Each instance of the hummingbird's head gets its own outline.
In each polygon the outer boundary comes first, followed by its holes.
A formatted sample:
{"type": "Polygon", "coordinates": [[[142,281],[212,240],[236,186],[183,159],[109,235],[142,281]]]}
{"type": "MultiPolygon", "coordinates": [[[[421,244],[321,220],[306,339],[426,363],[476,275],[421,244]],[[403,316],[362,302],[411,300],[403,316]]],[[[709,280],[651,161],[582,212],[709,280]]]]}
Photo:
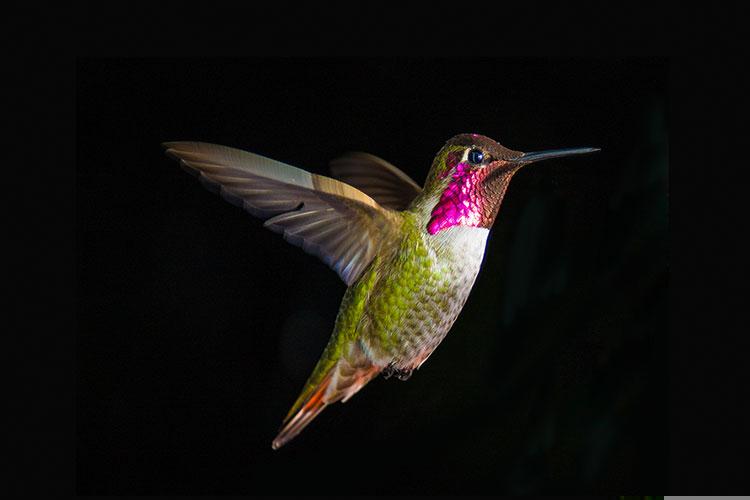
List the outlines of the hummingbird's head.
{"type": "Polygon", "coordinates": [[[438,200],[432,209],[431,217],[427,227],[428,233],[433,234],[456,225],[488,228],[492,226],[511,178],[521,167],[540,160],[597,151],[597,148],[578,148],[546,151],[533,153],[525,153],[508,149],[490,138],[477,134],[460,134],[448,140],[435,157],[424,187],[426,193],[440,193],[438,200]]]}

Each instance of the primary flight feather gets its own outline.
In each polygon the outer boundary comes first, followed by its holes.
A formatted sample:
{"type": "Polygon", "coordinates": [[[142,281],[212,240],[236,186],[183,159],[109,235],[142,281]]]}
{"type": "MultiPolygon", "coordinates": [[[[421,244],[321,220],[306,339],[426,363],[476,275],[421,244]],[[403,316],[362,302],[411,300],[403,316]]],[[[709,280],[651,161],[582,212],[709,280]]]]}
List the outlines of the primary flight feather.
{"type": "Polygon", "coordinates": [[[200,142],[165,142],[166,153],[178,160],[190,173],[197,174],[207,187],[256,216],[265,219],[264,226],[282,234],[286,240],[325,261],[347,285],[330,340],[272,444],[275,450],[297,436],[328,404],[347,400],[380,373],[405,379],[427,359],[447,333],[465,303],[481,265],[488,233],[494,222],[511,177],[524,165],[543,159],[593,152],[594,147],[527,153],[509,150],[490,138],[476,134],[460,134],[449,140],[438,152],[422,188],[399,169],[382,159],[365,153],[350,153],[331,162],[332,174],[340,180],[314,174],[262,156],[232,148],[200,142]]]}

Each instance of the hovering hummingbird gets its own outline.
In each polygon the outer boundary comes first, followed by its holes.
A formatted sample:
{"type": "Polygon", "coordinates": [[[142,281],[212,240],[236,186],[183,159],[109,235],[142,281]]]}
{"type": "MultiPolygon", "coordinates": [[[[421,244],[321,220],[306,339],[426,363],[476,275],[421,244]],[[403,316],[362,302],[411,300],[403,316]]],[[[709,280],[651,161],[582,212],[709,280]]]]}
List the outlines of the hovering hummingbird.
{"type": "Polygon", "coordinates": [[[328,404],[349,399],[377,375],[392,376],[405,380],[421,366],[445,337],[465,303],[479,271],[488,236],[512,176],[524,166],[537,161],[593,152],[599,148],[576,148],[527,153],[511,150],[479,134],[461,134],[449,139],[436,155],[422,188],[399,169],[381,158],[365,153],[349,153],[331,162],[332,178],[314,174],[259,155],[223,146],[199,142],[164,142],[167,154],[179,160],[184,167],[229,201],[266,220],[264,226],[283,235],[286,240],[327,263],[347,285],[330,340],[271,446],[276,450],[299,434],[328,404]]]}

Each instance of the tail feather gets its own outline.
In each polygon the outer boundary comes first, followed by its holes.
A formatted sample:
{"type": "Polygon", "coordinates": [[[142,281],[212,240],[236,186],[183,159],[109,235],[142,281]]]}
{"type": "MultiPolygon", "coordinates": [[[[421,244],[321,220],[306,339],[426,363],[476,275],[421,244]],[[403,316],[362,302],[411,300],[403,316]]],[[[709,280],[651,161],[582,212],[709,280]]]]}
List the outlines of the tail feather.
{"type": "Polygon", "coordinates": [[[290,412],[285,419],[281,430],[272,443],[272,448],[276,450],[294,438],[323,410],[328,403],[324,401],[324,396],[330,383],[331,377],[330,372],[301,408],[294,415],[294,407],[290,412]]]}
{"type": "Polygon", "coordinates": [[[373,365],[362,356],[357,356],[352,359],[341,358],[328,372],[308,395],[304,391],[301,397],[303,402],[299,401],[294,405],[285,419],[280,431],[272,443],[272,448],[276,450],[294,438],[329,404],[339,401],[346,401],[372,379],[380,373],[381,369],[373,365]]]}

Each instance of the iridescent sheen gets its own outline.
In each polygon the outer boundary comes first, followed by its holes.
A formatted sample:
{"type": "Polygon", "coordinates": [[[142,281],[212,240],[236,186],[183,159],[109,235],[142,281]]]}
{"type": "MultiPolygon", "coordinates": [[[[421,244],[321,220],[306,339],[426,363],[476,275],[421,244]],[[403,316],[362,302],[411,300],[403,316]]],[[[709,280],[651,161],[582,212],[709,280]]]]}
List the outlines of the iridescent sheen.
{"type": "Polygon", "coordinates": [[[265,219],[265,226],[282,233],[289,242],[324,260],[337,271],[347,286],[330,340],[297,400],[293,404],[272,447],[277,449],[298,435],[328,404],[347,401],[379,373],[405,379],[431,355],[447,334],[467,300],[481,266],[488,235],[512,176],[525,164],[543,159],[594,151],[590,148],[526,153],[510,150],[490,138],[476,134],[461,134],[450,139],[436,155],[422,189],[405,174],[382,159],[359,153],[352,155],[333,169],[353,184],[314,174],[252,153],[213,144],[185,141],[165,143],[168,152],[230,201],[265,219]]]}
{"type": "Polygon", "coordinates": [[[483,222],[483,207],[481,206],[483,199],[480,192],[482,179],[487,176],[487,168],[475,168],[466,162],[461,162],[456,166],[452,176],[452,180],[443,193],[439,201],[433,210],[427,228],[429,234],[433,235],[442,230],[457,225],[472,227],[481,227],[483,222]]]}

